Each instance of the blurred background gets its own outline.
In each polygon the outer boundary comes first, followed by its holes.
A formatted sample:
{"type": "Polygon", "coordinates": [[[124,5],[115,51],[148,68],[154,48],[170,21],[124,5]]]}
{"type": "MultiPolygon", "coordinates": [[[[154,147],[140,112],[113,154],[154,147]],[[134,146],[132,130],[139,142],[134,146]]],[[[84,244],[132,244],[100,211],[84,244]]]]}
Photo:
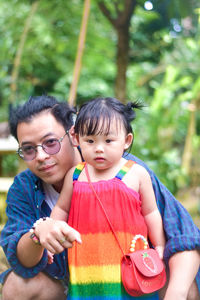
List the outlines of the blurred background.
{"type": "MultiPolygon", "coordinates": [[[[10,107],[25,101],[32,95],[48,94],[69,102],[72,105],[78,105],[97,96],[114,96],[125,103],[131,100],[140,100],[146,105],[142,111],[137,112],[137,117],[133,124],[135,139],[131,152],[145,161],[154,171],[159,178],[188,210],[196,224],[200,226],[200,77],[200,4],[198,0],[154,0],[150,1],[134,0],[54,0],[50,1],[46,0],[0,0],[0,165],[0,222],[1,228],[6,220],[5,209],[6,194],[14,176],[25,167],[16,155],[17,143],[10,135],[7,121],[10,107]]],[[[1,253],[0,262],[4,259],[1,253]]]]}

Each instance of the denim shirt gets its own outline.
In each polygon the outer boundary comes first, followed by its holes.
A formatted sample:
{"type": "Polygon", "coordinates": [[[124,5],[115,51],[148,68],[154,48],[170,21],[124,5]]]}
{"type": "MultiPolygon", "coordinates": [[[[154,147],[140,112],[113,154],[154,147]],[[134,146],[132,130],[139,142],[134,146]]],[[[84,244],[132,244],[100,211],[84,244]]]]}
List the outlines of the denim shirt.
{"type": "MultiPolygon", "coordinates": [[[[42,271],[47,273],[54,278],[59,279],[63,279],[67,277],[68,272],[67,270],[66,255],[65,251],[55,256],[53,264],[47,264],[47,254],[45,250],[40,262],[36,266],[29,268],[22,266],[17,257],[16,252],[17,244],[22,235],[29,231],[35,221],[42,217],[50,215],[50,210],[45,201],[45,197],[40,179],[28,169],[16,176],[12,185],[9,190],[7,198],[7,206],[6,211],[8,220],[1,234],[0,243],[4,251],[11,268],[0,275],[0,283],[2,283],[10,270],[12,270],[22,277],[27,278],[33,277],[42,271]]],[[[125,154],[123,158],[133,160],[147,169],[150,174],[158,207],[161,213],[166,237],[166,245],[164,253],[164,257],[166,261],[176,252],[187,250],[200,249],[200,231],[193,222],[191,217],[184,207],[180,204],[162,183],[158,179],[154,173],[139,159],[131,154],[125,154]]],[[[196,279],[200,292],[200,269],[199,269],[196,279]]]]}
{"type": "Polygon", "coordinates": [[[19,239],[26,233],[28,232],[36,220],[42,217],[49,216],[51,212],[50,208],[45,201],[45,197],[40,179],[33,174],[28,168],[14,178],[14,182],[8,191],[7,200],[6,199],[7,204],[6,213],[8,217],[8,220],[1,233],[0,244],[2,246],[11,268],[4,272],[0,276],[0,283],[3,283],[8,273],[12,270],[22,277],[27,278],[33,277],[43,270],[55,279],[66,279],[68,274],[66,266],[66,255],[65,251],[58,255],[54,255],[54,264],[47,264],[47,253],[45,249],[43,256],[37,265],[31,268],[24,267],[19,261],[16,254],[16,250],[19,239]]]}

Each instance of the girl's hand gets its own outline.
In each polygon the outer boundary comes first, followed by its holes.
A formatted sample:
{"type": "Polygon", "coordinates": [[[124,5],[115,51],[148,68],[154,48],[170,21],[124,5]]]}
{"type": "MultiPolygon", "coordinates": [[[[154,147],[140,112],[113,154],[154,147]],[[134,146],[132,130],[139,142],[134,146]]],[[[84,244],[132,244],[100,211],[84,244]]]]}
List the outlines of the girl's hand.
{"type": "Polygon", "coordinates": [[[155,249],[157,252],[161,260],[163,260],[164,251],[164,247],[162,246],[156,246],[155,249]]]}

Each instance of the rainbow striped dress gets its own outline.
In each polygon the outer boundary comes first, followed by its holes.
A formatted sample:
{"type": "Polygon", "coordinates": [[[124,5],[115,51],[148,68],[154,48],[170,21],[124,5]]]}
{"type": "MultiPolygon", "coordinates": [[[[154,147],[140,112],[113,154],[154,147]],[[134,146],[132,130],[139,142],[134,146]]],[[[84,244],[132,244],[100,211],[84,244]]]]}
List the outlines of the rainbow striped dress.
{"type": "MultiPolygon", "coordinates": [[[[88,182],[84,182],[78,181],[79,174],[84,169],[84,163],[80,163],[76,168],[73,176],[74,186],[68,222],[68,224],[80,232],[82,240],[82,244],[75,243],[73,247],[68,250],[69,270],[70,274],[69,289],[67,300],[71,299],[76,300],[82,299],[86,300],[93,299],[99,300],[104,299],[109,300],[139,299],[154,300],[159,298],[157,294],[146,295],[141,297],[133,297],[127,294],[121,282],[120,264],[122,256],[121,251],[110,228],[107,220],[98,201],[95,197],[93,192],[88,182]]],[[[147,238],[147,228],[143,217],[141,213],[141,203],[139,194],[135,191],[127,187],[121,179],[128,171],[134,162],[128,161],[113,179],[100,181],[92,183],[96,191],[102,202],[121,244],[124,251],[128,253],[134,235],[141,234],[147,238]]]]}

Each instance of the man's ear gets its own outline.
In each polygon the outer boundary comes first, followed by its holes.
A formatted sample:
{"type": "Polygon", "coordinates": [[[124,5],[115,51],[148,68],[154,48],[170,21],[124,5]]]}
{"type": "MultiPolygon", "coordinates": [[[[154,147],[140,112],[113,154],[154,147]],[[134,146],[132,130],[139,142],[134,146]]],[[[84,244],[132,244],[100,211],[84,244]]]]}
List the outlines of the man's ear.
{"type": "Polygon", "coordinates": [[[127,149],[131,146],[133,139],[133,135],[134,134],[130,133],[126,136],[125,141],[125,145],[124,149],[126,150],[127,149]]]}
{"type": "Polygon", "coordinates": [[[74,129],[74,125],[70,128],[69,133],[71,140],[73,146],[75,147],[79,146],[79,141],[78,136],[79,135],[75,134],[74,129]]]}

